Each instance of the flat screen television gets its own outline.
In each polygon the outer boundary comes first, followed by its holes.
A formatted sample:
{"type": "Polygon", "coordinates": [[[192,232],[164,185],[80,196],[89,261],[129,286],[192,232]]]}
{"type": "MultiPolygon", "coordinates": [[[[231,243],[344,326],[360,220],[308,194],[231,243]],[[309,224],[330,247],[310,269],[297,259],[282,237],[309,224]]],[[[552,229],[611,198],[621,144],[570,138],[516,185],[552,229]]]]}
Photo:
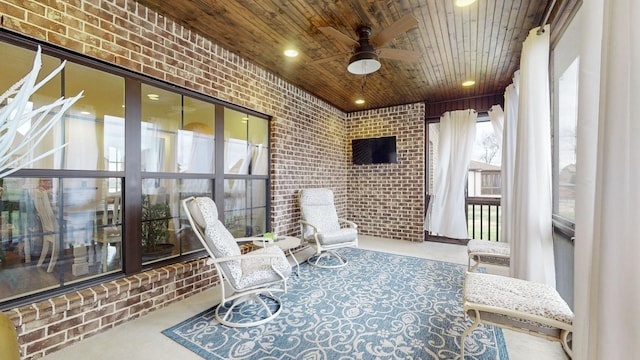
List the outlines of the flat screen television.
{"type": "Polygon", "coordinates": [[[353,164],[372,164],[397,163],[396,144],[396,136],[389,136],[387,137],[356,139],[352,139],[352,158],[353,164]]]}

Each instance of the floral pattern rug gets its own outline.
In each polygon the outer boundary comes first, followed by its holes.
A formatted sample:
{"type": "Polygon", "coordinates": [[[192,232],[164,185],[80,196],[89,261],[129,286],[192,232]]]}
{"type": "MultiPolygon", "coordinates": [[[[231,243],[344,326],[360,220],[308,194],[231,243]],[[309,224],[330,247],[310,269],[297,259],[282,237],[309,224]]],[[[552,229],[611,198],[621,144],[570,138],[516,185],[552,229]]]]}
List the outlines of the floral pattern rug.
{"type": "MultiPolygon", "coordinates": [[[[465,266],[451,263],[358,249],[344,249],[340,251],[349,261],[346,266],[338,269],[323,269],[301,264],[297,275],[292,275],[288,283],[288,293],[280,295],[283,302],[283,309],[277,318],[265,324],[248,328],[229,328],[218,323],[213,316],[214,307],[163,331],[165,335],[206,359],[453,359],[459,359],[461,334],[472,322],[464,317],[461,298],[465,266]]],[[[481,359],[504,360],[508,358],[502,331],[497,327],[481,325],[466,338],[465,359],[481,359]]]]}

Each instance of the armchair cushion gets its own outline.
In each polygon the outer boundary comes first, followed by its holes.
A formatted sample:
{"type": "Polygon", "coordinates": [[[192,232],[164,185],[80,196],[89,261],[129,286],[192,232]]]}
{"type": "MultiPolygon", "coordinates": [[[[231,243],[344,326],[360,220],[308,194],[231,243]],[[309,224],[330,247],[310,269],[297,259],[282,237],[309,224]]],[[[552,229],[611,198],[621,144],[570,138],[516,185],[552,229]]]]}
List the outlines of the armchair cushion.
{"type": "MultiPolygon", "coordinates": [[[[343,228],[330,232],[318,233],[318,239],[322,244],[326,245],[330,245],[340,243],[348,242],[352,240],[357,237],[357,229],[353,228],[343,228]]],[[[314,236],[310,236],[309,240],[314,240],[314,236]]]]}
{"type": "Polygon", "coordinates": [[[253,258],[241,261],[241,275],[236,282],[233,278],[230,280],[236,288],[242,289],[251,287],[270,282],[279,280],[280,276],[272,270],[275,270],[288,277],[291,271],[291,267],[288,262],[284,253],[280,248],[276,246],[271,247],[261,248],[253,251],[249,254],[270,254],[277,255],[277,258],[253,258]]]}
{"type": "MultiPolygon", "coordinates": [[[[205,236],[204,239],[215,258],[234,256],[240,255],[241,252],[235,239],[233,236],[218,219],[217,209],[215,203],[211,198],[203,197],[198,197],[190,206],[191,215],[197,225],[203,228],[205,236]]],[[[240,260],[233,260],[222,263],[221,266],[227,272],[231,278],[240,278],[242,272],[240,260]]]]}
{"type": "MultiPolygon", "coordinates": [[[[329,189],[319,188],[321,189],[306,189],[300,193],[301,212],[302,217],[314,225],[320,233],[326,233],[340,230],[340,225],[337,213],[334,204],[334,197],[333,192],[329,189]]],[[[307,226],[304,236],[306,238],[313,233],[313,229],[307,226]]]]}
{"type": "Polygon", "coordinates": [[[192,218],[201,229],[206,229],[206,219],[213,219],[217,220],[218,214],[217,209],[214,202],[213,206],[205,206],[204,204],[211,200],[213,203],[213,199],[201,197],[195,199],[195,201],[190,204],[189,208],[192,218]],[[205,208],[207,212],[206,218],[200,208],[205,208]]]}

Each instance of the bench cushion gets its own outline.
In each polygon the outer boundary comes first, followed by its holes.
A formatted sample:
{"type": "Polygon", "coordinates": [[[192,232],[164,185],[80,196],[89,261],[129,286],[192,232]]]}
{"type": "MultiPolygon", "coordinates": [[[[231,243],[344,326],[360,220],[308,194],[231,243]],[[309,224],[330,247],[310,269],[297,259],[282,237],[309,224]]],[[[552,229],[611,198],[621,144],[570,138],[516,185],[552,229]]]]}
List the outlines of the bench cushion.
{"type": "Polygon", "coordinates": [[[509,277],[480,273],[467,272],[465,282],[464,299],[468,302],[501,308],[521,313],[538,316],[547,319],[552,319],[572,326],[574,314],[555,289],[547,285],[509,277]]]}
{"type": "Polygon", "coordinates": [[[470,239],[467,245],[467,250],[468,254],[474,261],[504,266],[509,266],[510,262],[510,243],[487,241],[489,240],[470,239]]]}

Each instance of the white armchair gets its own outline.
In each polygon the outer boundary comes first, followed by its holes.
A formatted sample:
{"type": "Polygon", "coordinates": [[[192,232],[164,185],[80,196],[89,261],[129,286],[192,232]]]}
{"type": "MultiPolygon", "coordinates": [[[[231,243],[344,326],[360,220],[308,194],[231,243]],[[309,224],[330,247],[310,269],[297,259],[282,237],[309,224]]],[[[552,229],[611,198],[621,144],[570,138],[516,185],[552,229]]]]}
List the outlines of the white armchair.
{"type": "Polygon", "coordinates": [[[347,264],[347,259],[335,250],[346,247],[357,247],[358,241],[357,224],[338,217],[334,202],[334,195],[331,189],[317,188],[300,190],[299,203],[301,211],[301,228],[302,238],[306,241],[317,251],[308,261],[311,265],[323,268],[334,268],[341,267],[347,264]]]}
{"type": "Polygon", "coordinates": [[[242,254],[237,241],[258,240],[265,240],[261,238],[241,238],[235,239],[218,218],[217,206],[211,198],[203,197],[182,199],[182,205],[191,226],[194,232],[210,256],[209,263],[214,264],[221,280],[222,299],[214,314],[217,320],[222,324],[233,327],[248,327],[265,323],[276,317],[282,309],[282,302],[272,292],[286,292],[286,282],[291,273],[291,267],[283,251],[278,246],[267,247],[242,254]],[[231,294],[227,295],[225,285],[233,289],[231,294]]]}

